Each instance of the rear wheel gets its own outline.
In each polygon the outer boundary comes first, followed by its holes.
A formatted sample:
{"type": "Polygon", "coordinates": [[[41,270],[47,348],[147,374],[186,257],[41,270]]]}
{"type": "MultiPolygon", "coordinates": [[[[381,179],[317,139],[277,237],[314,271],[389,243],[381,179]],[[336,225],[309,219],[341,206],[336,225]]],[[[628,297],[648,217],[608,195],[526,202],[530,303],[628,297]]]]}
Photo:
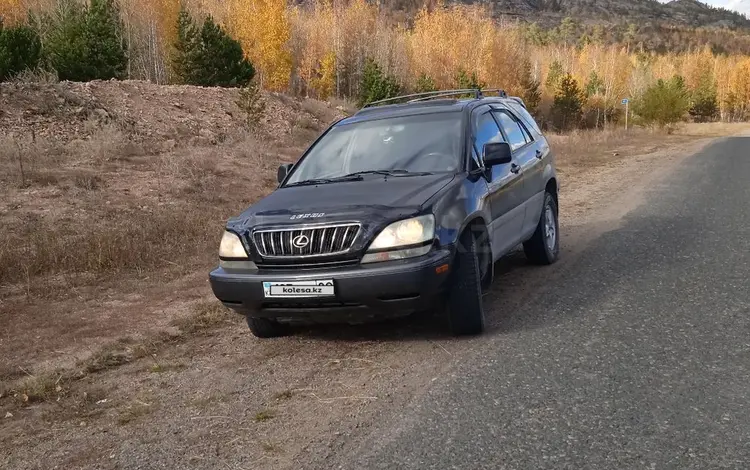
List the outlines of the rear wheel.
{"type": "Polygon", "coordinates": [[[548,191],[545,194],[543,210],[536,230],[531,239],[524,243],[524,251],[528,259],[535,264],[546,265],[552,264],[557,260],[559,252],[559,233],[558,208],[554,198],[548,191]]]}
{"type": "Polygon", "coordinates": [[[479,258],[477,252],[477,241],[471,231],[467,230],[461,237],[455,258],[448,300],[449,317],[452,334],[459,336],[480,334],[484,329],[484,315],[482,301],[482,291],[479,258]]]}
{"type": "Polygon", "coordinates": [[[264,318],[256,318],[248,316],[246,317],[249,328],[254,336],[261,338],[271,338],[283,336],[289,334],[289,327],[276,321],[271,320],[264,318]]]}

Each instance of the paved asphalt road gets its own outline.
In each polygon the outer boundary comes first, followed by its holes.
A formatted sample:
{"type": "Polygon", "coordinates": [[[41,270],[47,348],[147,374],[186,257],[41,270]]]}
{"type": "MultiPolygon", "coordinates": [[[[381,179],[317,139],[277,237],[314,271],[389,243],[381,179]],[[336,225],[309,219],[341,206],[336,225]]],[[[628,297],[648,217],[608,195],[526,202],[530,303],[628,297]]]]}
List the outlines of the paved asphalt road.
{"type": "MultiPolygon", "coordinates": [[[[496,323],[471,361],[460,362],[449,377],[441,377],[389,427],[375,432],[354,455],[338,466],[355,469],[664,469],[750,468],[750,138],[723,139],[679,164],[662,183],[648,191],[645,203],[629,214],[618,228],[599,237],[563,267],[546,268],[563,270],[514,312],[492,313],[496,323]]],[[[502,309],[501,301],[491,301],[490,309],[502,309]]]]}

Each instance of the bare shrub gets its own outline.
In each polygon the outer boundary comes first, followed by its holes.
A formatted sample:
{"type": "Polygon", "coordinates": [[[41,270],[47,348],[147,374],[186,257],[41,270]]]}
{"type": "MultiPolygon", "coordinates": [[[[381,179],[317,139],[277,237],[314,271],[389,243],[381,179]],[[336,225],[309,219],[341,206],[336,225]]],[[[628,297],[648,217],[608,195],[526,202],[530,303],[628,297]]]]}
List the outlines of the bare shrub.
{"type": "Polygon", "coordinates": [[[355,114],[358,110],[357,104],[352,101],[346,99],[338,98],[331,98],[329,101],[334,108],[340,112],[348,116],[355,114]]]}
{"type": "Polygon", "coordinates": [[[238,99],[236,103],[237,105],[245,114],[247,124],[251,127],[257,126],[264,115],[266,105],[257,82],[251,81],[248,85],[240,90],[238,99]]]}
{"type": "Polygon", "coordinates": [[[79,141],[74,144],[77,148],[73,149],[74,153],[81,155],[85,160],[90,160],[97,163],[102,163],[110,161],[127,160],[132,157],[144,155],[146,153],[143,146],[129,139],[127,135],[115,126],[110,124],[102,126],[93,121],[86,121],[87,130],[91,134],[89,139],[84,141],[79,141]]]}
{"type": "Polygon", "coordinates": [[[96,174],[81,172],[75,174],[73,180],[75,186],[81,189],[88,191],[95,191],[101,189],[103,185],[103,181],[101,177],[96,174]]]}
{"type": "Polygon", "coordinates": [[[26,187],[32,184],[43,185],[56,184],[60,178],[57,167],[65,154],[64,148],[43,138],[38,138],[32,133],[21,136],[0,136],[0,181],[14,182],[20,187],[26,187]]]}
{"type": "Polygon", "coordinates": [[[307,113],[322,121],[327,120],[332,113],[329,104],[325,102],[317,100],[310,99],[306,99],[301,101],[300,105],[302,110],[307,113]]]}
{"type": "Polygon", "coordinates": [[[296,126],[303,129],[314,130],[318,131],[318,125],[316,121],[308,116],[303,115],[298,118],[295,123],[295,127],[296,126]]]}
{"type": "Polygon", "coordinates": [[[25,69],[15,76],[12,82],[19,83],[27,83],[50,84],[55,84],[59,82],[59,78],[57,74],[54,70],[49,70],[42,68],[38,68],[33,70],[25,69]]]}

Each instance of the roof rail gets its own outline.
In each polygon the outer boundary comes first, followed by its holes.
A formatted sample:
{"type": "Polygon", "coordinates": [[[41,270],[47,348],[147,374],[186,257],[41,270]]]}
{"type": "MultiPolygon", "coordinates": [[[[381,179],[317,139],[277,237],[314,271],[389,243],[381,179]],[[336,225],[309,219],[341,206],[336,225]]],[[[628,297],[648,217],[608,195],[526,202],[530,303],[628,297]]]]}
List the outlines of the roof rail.
{"type": "Polygon", "coordinates": [[[404,95],[371,102],[364,105],[363,109],[387,103],[405,100],[408,103],[424,101],[439,98],[444,98],[452,96],[469,95],[473,95],[475,99],[483,98],[485,93],[490,92],[497,92],[499,97],[507,97],[505,91],[498,89],[492,89],[484,90],[476,88],[460,89],[436,91],[412,94],[404,95]]]}

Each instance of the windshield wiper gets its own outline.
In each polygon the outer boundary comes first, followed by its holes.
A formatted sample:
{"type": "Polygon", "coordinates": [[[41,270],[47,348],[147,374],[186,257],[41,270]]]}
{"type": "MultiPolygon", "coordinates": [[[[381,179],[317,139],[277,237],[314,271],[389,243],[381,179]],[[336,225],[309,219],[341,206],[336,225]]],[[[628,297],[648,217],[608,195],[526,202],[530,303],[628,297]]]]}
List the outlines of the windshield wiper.
{"type": "Polygon", "coordinates": [[[424,176],[432,174],[428,172],[412,172],[407,170],[397,169],[395,170],[372,170],[356,172],[338,177],[330,178],[322,178],[305,180],[292,183],[285,185],[285,187],[325,184],[337,182],[352,181],[359,181],[363,179],[363,175],[369,175],[371,174],[387,176],[397,176],[401,177],[406,176],[424,176]]]}
{"type": "Polygon", "coordinates": [[[325,184],[344,181],[357,181],[363,178],[357,174],[353,174],[340,177],[332,178],[326,178],[312,179],[300,181],[292,183],[285,185],[285,187],[301,186],[312,185],[325,184]]]}
{"type": "Polygon", "coordinates": [[[342,178],[372,174],[388,176],[426,176],[432,173],[426,172],[412,172],[407,170],[399,169],[394,170],[374,170],[362,171],[353,173],[346,175],[342,178]]]}

